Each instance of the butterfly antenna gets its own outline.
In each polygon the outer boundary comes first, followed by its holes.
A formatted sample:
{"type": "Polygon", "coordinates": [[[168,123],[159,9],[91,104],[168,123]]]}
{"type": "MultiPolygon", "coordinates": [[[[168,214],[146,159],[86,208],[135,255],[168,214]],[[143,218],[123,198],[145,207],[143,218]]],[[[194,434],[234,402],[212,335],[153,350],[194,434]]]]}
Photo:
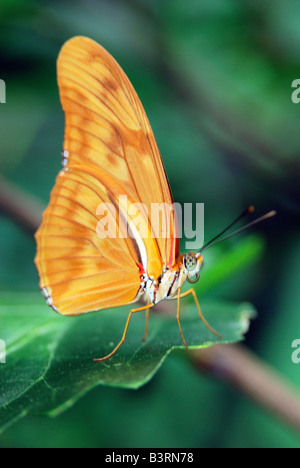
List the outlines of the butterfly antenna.
{"type": "Polygon", "coordinates": [[[228,226],[220,233],[211,240],[206,244],[204,245],[200,251],[201,252],[203,251],[212,244],[218,239],[222,236],[230,229],[242,219],[249,214],[255,211],[255,210],[254,206],[250,206],[245,210],[228,226]]]}
{"type": "Polygon", "coordinates": [[[199,252],[201,254],[207,249],[233,237],[250,228],[257,224],[273,217],[277,214],[274,210],[258,218],[232,233],[224,237],[222,237],[227,231],[248,214],[254,212],[254,208],[255,207],[251,206],[244,211],[238,218],[225,229],[221,233],[206,244],[202,248],[199,252]]]}

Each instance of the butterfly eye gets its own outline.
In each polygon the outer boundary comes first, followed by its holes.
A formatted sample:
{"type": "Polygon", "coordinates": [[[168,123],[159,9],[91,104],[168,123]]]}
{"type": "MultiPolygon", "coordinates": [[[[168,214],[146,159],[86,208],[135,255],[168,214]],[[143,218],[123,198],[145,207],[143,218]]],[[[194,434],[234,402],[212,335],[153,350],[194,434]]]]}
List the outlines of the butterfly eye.
{"type": "Polygon", "coordinates": [[[196,269],[197,268],[197,264],[198,262],[196,256],[191,254],[189,254],[185,256],[185,261],[184,259],[185,266],[188,271],[192,271],[196,269]]]}

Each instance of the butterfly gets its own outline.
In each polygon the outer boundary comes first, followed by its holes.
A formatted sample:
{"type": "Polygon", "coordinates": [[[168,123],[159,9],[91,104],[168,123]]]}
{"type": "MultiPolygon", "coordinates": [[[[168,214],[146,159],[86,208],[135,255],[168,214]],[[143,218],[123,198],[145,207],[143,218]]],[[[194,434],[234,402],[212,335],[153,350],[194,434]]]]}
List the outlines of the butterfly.
{"type": "MultiPolygon", "coordinates": [[[[149,310],[162,300],[177,299],[177,321],[184,345],[188,347],[183,334],[180,321],[180,299],[189,295],[193,296],[201,319],[212,332],[217,335],[204,318],[194,288],[182,293],[182,287],[186,281],[192,283],[198,280],[203,261],[202,252],[179,254],[178,222],[174,211],[167,211],[167,207],[173,205],[173,199],[159,150],[144,109],[134,89],[125,73],[109,53],[97,43],[87,37],[74,37],[65,43],[58,57],[57,70],[60,99],[65,115],[65,131],[62,157],[63,167],[57,178],[48,206],[43,215],[41,226],[36,234],[37,250],[35,261],[40,276],[40,287],[48,305],[59,314],[71,316],[142,302],[143,306],[134,308],[129,313],[123,335],[117,346],[109,354],[94,361],[101,362],[111,358],[124,342],[131,318],[134,313],[145,311],[146,321],[145,340],[149,330],[149,310]],[[100,236],[96,233],[99,222],[98,209],[100,204],[114,208],[119,215],[117,225],[119,236],[100,236]],[[143,226],[149,235],[143,237],[134,222],[134,215],[118,204],[119,195],[127,197],[129,207],[141,204],[143,226]],[[163,204],[162,215],[168,235],[163,235],[161,226],[152,226],[149,216],[152,204],[163,204]],[[130,230],[130,235],[123,235],[126,230],[130,230]]],[[[107,216],[113,216],[113,210],[108,210],[107,216]]]]}

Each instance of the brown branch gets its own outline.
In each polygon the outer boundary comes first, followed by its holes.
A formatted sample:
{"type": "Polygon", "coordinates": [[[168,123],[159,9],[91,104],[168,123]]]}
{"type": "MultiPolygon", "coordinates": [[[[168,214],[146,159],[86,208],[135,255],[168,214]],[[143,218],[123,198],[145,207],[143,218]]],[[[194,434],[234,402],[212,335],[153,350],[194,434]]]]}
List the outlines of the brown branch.
{"type": "Polygon", "coordinates": [[[41,221],[41,216],[43,209],[43,205],[35,198],[6,180],[0,175],[0,213],[3,213],[15,222],[28,233],[32,235],[36,232],[41,221]]]}
{"type": "Polygon", "coordinates": [[[261,407],[268,411],[289,426],[300,432],[300,393],[282,378],[283,377],[253,353],[241,345],[217,345],[203,350],[191,352],[191,359],[197,368],[229,384],[234,387],[261,407]]]}

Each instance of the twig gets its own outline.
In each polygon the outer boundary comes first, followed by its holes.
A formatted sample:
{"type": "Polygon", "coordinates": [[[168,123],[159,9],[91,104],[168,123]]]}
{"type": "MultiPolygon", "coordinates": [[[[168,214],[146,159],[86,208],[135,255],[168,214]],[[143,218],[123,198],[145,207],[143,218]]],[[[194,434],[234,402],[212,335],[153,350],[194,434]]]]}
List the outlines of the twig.
{"type": "Polygon", "coordinates": [[[300,396],[299,392],[283,379],[284,378],[253,353],[241,345],[217,345],[210,348],[198,351],[191,351],[191,358],[196,367],[219,379],[228,383],[255,402],[265,410],[267,410],[280,419],[286,424],[300,432],[300,396]]]}
{"type": "Polygon", "coordinates": [[[0,212],[1,212],[10,218],[20,226],[24,230],[31,235],[35,233],[41,221],[41,216],[43,209],[42,204],[35,198],[6,180],[0,175],[0,212]]]}

